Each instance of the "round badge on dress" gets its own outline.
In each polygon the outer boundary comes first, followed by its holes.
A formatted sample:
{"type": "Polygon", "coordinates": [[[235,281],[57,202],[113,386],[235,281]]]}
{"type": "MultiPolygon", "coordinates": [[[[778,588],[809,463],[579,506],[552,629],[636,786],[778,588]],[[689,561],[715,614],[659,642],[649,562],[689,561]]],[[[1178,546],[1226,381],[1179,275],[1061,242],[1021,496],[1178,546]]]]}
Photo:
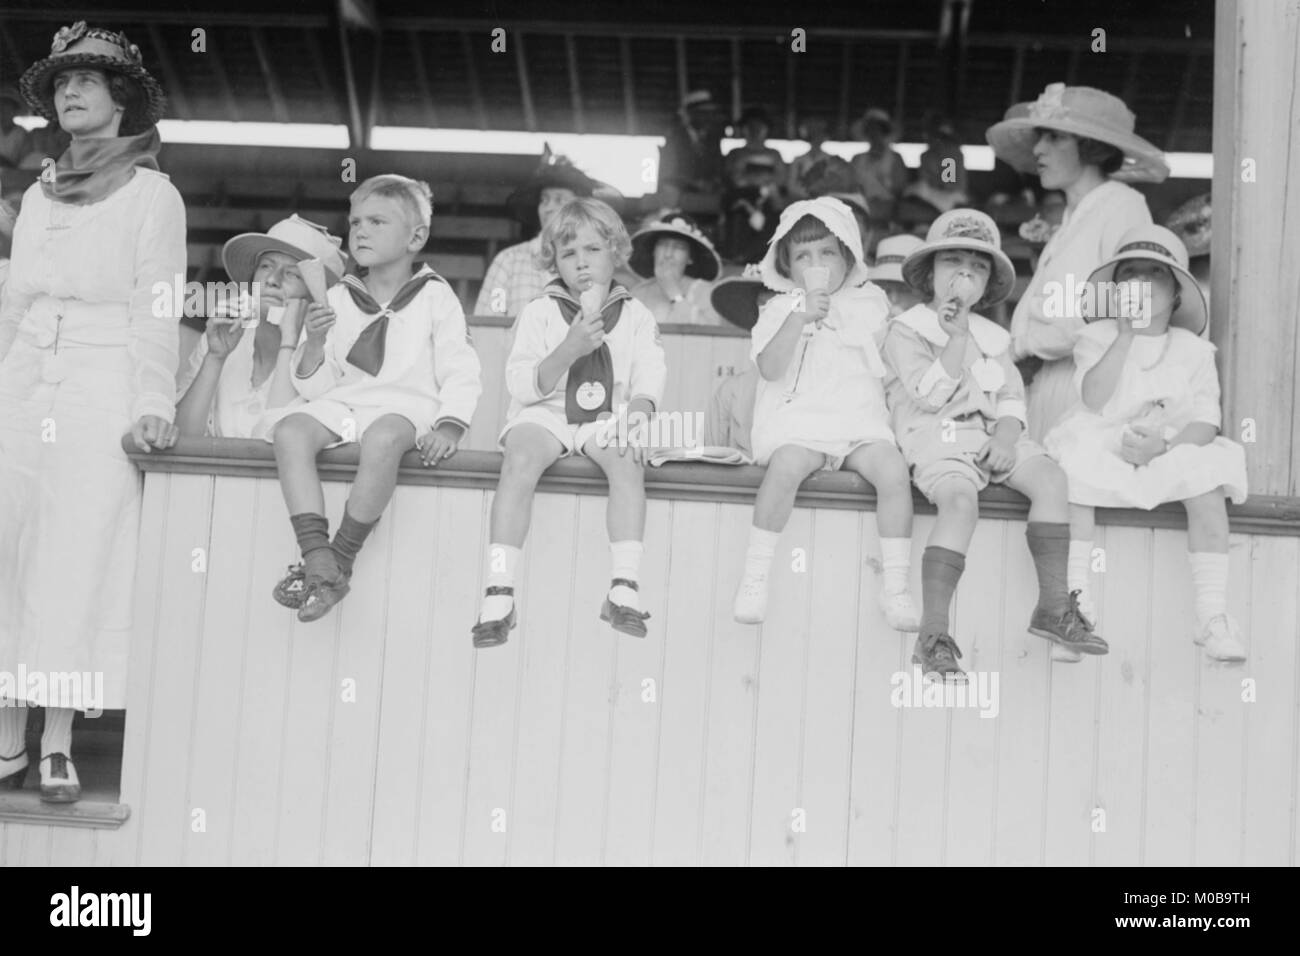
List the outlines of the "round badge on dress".
{"type": "Polygon", "coordinates": [[[61,355],[51,355],[44,360],[42,371],[42,377],[45,382],[54,384],[61,382],[67,377],[68,372],[67,363],[61,355]]]}
{"type": "Polygon", "coordinates": [[[982,391],[988,393],[997,391],[1005,384],[1006,378],[1004,371],[999,363],[988,358],[981,358],[972,364],[970,371],[982,391]]]}
{"type": "Polygon", "coordinates": [[[581,408],[589,411],[599,408],[605,402],[606,390],[601,382],[583,382],[576,391],[576,401],[581,408]]]}

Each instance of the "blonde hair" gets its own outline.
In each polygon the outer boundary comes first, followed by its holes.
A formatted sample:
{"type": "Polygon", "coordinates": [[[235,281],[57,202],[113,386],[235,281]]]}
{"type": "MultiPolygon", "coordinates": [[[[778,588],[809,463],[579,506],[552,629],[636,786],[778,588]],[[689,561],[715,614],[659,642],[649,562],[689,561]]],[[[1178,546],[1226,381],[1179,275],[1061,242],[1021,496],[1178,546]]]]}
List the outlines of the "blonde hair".
{"type": "Polygon", "coordinates": [[[631,255],[632,247],[630,237],[621,218],[615,210],[603,201],[589,198],[577,198],[566,203],[556,212],[541,234],[541,249],[536,258],[536,265],[543,270],[555,270],[556,250],[560,245],[572,241],[580,228],[591,225],[615,254],[616,268],[625,264],[631,255]]]}
{"type": "Polygon", "coordinates": [[[352,206],[373,195],[395,200],[402,205],[408,214],[408,220],[413,219],[415,225],[431,226],[433,192],[427,183],[396,174],[383,174],[365,179],[349,197],[352,206]]]}

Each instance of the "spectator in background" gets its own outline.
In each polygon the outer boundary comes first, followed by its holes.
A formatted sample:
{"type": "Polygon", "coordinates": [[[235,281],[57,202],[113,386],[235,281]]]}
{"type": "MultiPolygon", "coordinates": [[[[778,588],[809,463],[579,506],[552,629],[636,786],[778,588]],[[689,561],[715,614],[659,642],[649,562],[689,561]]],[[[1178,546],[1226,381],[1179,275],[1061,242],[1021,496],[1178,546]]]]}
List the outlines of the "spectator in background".
{"type": "Polygon", "coordinates": [[[799,199],[810,198],[804,188],[802,181],[810,169],[820,161],[832,156],[823,150],[822,146],[828,137],[828,123],[824,117],[813,116],[805,119],[801,126],[800,134],[809,144],[809,150],[797,157],[790,163],[786,186],[790,199],[799,199]]]}
{"type": "Polygon", "coordinates": [[[932,114],[925,123],[927,148],[920,158],[918,178],[904,192],[904,197],[916,200],[922,206],[917,211],[917,219],[931,220],[939,214],[969,203],[966,172],[961,147],[961,137],[950,119],[932,114]]]}
{"type": "Polygon", "coordinates": [[[643,280],[629,288],[630,294],[648,308],[658,323],[717,324],[721,321],[710,305],[710,287],[721,271],[721,262],[712,244],[694,221],[679,211],[671,211],[655,222],[633,235],[629,268],[643,280]]]}
{"type": "Polygon", "coordinates": [[[507,200],[507,206],[528,232],[535,232],[533,238],[504,249],[495,257],[486,274],[475,305],[474,314],[516,316],[529,301],[541,294],[547,284],[555,278],[554,271],[539,267],[537,261],[541,248],[540,232],[562,205],[576,198],[588,198],[600,192],[599,198],[615,199],[617,191],[592,179],[573,166],[567,158],[555,155],[547,145],[543,153],[540,166],[529,181],[515,191],[507,200]]]}
{"type": "Polygon", "coordinates": [[[901,157],[891,146],[895,133],[895,126],[889,114],[881,109],[873,108],[867,110],[862,119],[862,130],[870,149],[853,157],[851,164],[860,184],[862,192],[872,210],[873,223],[887,228],[894,217],[896,207],[908,183],[909,172],[901,157]]]}
{"type": "Polygon", "coordinates": [[[909,255],[925,243],[920,237],[910,234],[902,234],[884,238],[879,241],[874,264],[868,267],[867,278],[885,292],[890,302],[890,317],[892,318],[925,301],[923,296],[912,289],[902,274],[902,264],[909,255]]]}
{"type": "Polygon", "coordinates": [[[744,144],[732,150],[726,155],[725,164],[727,178],[732,187],[741,188],[750,183],[753,164],[757,164],[764,168],[770,167],[776,169],[776,182],[782,184],[787,176],[785,164],[779,152],[765,143],[771,129],[771,121],[767,111],[759,107],[752,107],[745,110],[737,122],[735,131],[746,140],[744,144]]]}
{"type": "Polygon", "coordinates": [[[1189,257],[1189,270],[1204,294],[1207,302],[1210,302],[1210,262],[1211,230],[1211,193],[1205,193],[1194,197],[1180,205],[1170,216],[1165,225],[1185,244],[1189,257]]]}
{"type": "Polygon", "coordinates": [[[18,167],[28,152],[28,132],[14,122],[14,118],[23,110],[20,96],[12,89],[0,90],[0,167],[18,167]]]}
{"type": "Polygon", "coordinates": [[[703,193],[716,195],[723,187],[723,159],[721,151],[721,141],[724,123],[722,111],[708,90],[696,90],[687,94],[682,101],[676,120],[666,137],[665,145],[660,148],[659,179],[660,206],[677,207],[683,193],[703,193]]]}
{"type": "Polygon", "coordinates": [[[737,168],[738,178],[735,184],[731,185],[723,196],[725,257],[734,262],[746,262],[761,259],[774,232],[783,204],[781,197],[781,185],[784,167],[778,159],[765,152],[752,152],[737,168]]]}
{"type": "Polygon", "coordinates": [[[811,166],[802,181],[802,188],[809,199],[828,196],[838,199],[848,205],[854,216],[864,251],[868,260],[874,255],[877,232],[870,213],[870,207],[862,194],[858,180],[849,162],[834,156],[827,156],[811,166]]]}

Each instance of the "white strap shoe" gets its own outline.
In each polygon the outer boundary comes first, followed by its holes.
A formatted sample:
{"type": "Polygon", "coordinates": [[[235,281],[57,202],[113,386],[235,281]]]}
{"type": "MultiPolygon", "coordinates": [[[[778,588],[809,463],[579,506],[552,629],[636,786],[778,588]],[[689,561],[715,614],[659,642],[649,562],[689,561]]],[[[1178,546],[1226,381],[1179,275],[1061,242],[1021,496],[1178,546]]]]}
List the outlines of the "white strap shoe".
{"type": "Polygon", "coordinates": [[[1213,617],[1202,626],[1194,636],[1194,641],[1203,647],[1207,656],[1216,661],[1233,663],[1246,661],[1247,655],[1236,623],[1228,614],[1221,614],[1213,617]]]}
{"type": "Polygon", "coordinates": [[[765,577],[745,575],[742,579],[738,588],[733,607],[733,616],[737,622],[747,624],[761,624],[765,617],[768,599],[768,583],[765,577]]]}
{"type": "Polygon", "coordinates": [[[920,632],[920,614],[913,601],[910,591],[888,592],[882,589],[880,593],[880,603],[888,624],[895,630],[905,632],[920,632]]]}

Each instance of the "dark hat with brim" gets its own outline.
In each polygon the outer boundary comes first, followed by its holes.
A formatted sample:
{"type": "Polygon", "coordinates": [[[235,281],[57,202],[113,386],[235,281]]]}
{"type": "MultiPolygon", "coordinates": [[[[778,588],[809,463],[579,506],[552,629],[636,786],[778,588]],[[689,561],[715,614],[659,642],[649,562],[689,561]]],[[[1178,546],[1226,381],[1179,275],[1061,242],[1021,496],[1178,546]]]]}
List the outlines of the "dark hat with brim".
{"type": "Polygon", "coordinates": [[[122,34],[98,28],[88,28],[84,20],[57,31],[51,46],[51,55],[33,64],[20,78],[20,87],[24,100],[33,111],[52,123],[57,124],[58,119],[53,100],[53,77],[60,71],[79,68],[92,68],[128,77],[139,84],[145,97],[144,123],[154,126],[162,116],[165,104],[165,95],[161,87],[143,66],[140,50],[122,34]]]}
{"type": "Polygon", "coordinates": [[[756,325],[761,305],[760,298],[776,294],[766,287],[757,273],[758,265],[750,265],[744,275],[726,277],[716,282],[710,291],[710,301],[714,310],[730,323],[744,330],[750,330],[756,325]]]}
{"type": "Polygon", "coordinates": [[[712,282],[721,271],[721,261],[713,245],[690,218],[674,211],[631,237],[633,251],[629,260],[629,268],[643,279],[654,276],[654,249],[660,239],[673,238],[685,241],[691,249],[690,261],[685,270],[686,276],[712,282]]]}
{"type": "Polygon", "coordinates": [[[573,193],[575,198],[596,198],[613,205],[622,199],[622,194],[615,188],[592,178],[567,162],[548,164],[538,171],[525,183],[512,192],[506,201],[507,207],[515,218],[527,224],[537,226],[537,210],[543,191],[547,189],[565,189],[573,193]]]}

